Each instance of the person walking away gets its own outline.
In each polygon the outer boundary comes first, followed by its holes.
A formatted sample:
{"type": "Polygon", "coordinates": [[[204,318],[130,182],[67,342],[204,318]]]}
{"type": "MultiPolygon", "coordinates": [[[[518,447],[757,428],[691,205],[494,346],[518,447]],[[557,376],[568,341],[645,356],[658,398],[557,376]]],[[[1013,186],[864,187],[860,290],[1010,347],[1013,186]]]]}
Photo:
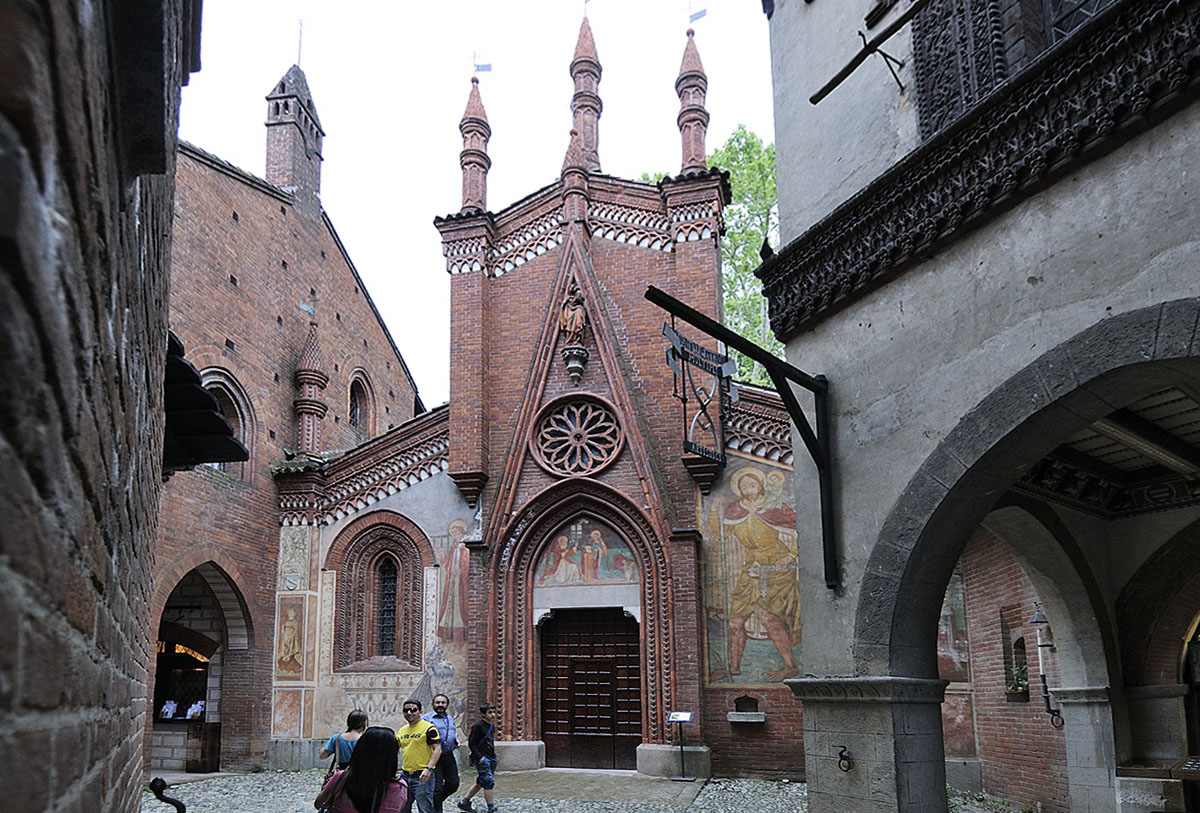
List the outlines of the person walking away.
{"type": "Polygon", "coordinates": [[[435,785],[434,772],[441,754],[442,745],[437,728],[428,721],[421,719],[422,704],[413,698],[403,702],[402,711],[407,724],[396,731],[396,738],[402,751],[401,775],[408,783],[409,797],[403,813],[410,813],[414,806],[421,813],[434,813],[433,798],[435,785]]]}
{"type": "Polygon", "coordinates": [[[405,782],[396,778],[399,748],[395,731],[388,727],[374,726],[365,730],[356,740],[356,744],[346,769],[337,771],[328,781],[314,802],[314,807],[334,813],[401,813],[408,799],[408,790],[405,782]]]}
{"type": "Polygon", "coordinates": [[[489,813],[496,811],[494,800],[494,773],[498,765],[494,748],[495,721],[499,712],[496,706],[490,703],[484,703],[480,708],[481,718],[472,727],[468,741],[471,764],[475,766],[477,773],[477,778],[462,800],[457,803],[459,809],[468,813],[475,813],[470,799],[482,789],[489,813]]]}
{"type": "Polygon", "coordinates": [[[324,760],[336,754],[338,770],[343,770],[347,768],[357,741],[366,730],[368,726],[368,716],[366,712],[357,709],[350,712],[347,717],[346,731],[332,735],[319,752],[319,759],[324,760]]]}
{"type": "Polygon", "coordinates": [[[437,728],[442,745],[441,754],[436,765],[434,779],[435,780],[433,802],[435,813],[443,813],[443,802],[458,790],[460,783],[459,773],[455,751],[457,746],[455,721],[448,712],[449,700],[447,695],[439,693],[432,698],[432,710],[422,715],[422,719],[432,724],[437,728]]]}

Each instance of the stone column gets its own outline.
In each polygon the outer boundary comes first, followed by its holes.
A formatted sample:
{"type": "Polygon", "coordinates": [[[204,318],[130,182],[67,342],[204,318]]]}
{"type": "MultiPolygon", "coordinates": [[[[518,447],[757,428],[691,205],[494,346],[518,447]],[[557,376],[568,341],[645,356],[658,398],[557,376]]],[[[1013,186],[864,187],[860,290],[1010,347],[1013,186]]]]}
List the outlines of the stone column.
{"type": "Polygon", "coordinates": [[[1068,782],[1072,810],[1083,810],[1092,813],[1105,813],[1116,810],[1115,768],[1116,764],[1113,719],[1108,687],[1052,688],[1051,696],[1060,707],[1065,724],[1068,782]]]}
{"type": "Polygon", "coordinates": [[[930,813],[946,810],[945,769],[940,707],[947,684],[946,680],[887,676],[789,679],[785,682],[803,703],[805,760],[811,813],[883,813],[887,811],[930,813]]]}

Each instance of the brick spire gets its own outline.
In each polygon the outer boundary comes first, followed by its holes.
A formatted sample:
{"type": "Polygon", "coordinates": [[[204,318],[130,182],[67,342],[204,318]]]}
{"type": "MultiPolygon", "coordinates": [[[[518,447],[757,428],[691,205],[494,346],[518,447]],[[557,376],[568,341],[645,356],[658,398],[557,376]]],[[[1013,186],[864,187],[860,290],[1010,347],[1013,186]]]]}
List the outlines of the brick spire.
{"type": "Polygon", "coordinates": [[[582,135],[576,130],[572,129],[560,176],[563,184],[564,216],[567,222],[583,222],[586,218],[589,196],[587,157],[584,152],[582,135]]]}
{"type": "Polygon", "coordinates": [[[316,321],[310,322],[310,327],[295,374],[298,396],[293,402],[297,420],[297,448],[299,452],[314,455],[320,451],[320,426],[329,406],[322,401],[323,392],[329,381],[329,376],[324,372],[316,321]]]}
{"type": "Polygon", "coordinates": [[[705,107],[707,80],[694,39],[694,31],[688,28],[687,39],[679,75],[675,84],[676,91],[681,103],[677,121],[681,133],[682,149],[682,172],[706,169],[706,132],[710,117],[705,107]]]}
{"type": "Polygon", "coordinates": [[[487,173],[492,163],[486,151],[491,132],[480,95],[478,77],[473,76],[468,102],[459,126],[463,141],[463,149],[459,156],[462,170],[462,212],[481,212],[486,210],[486,193],[487,173]]]}
{"type": "Polygon", "coordinates": [[[570,74],[574,82],[574,92],[571,104],[573,114],[573,129],[580,134],[581,147],[589,172],[600,172],[598,152],[598,123],[602,110],[602,103],[598,93],[598,86],[602,73],[589,23],[586,17],[582,21],[574,56],[570,64],[570,74]]]}

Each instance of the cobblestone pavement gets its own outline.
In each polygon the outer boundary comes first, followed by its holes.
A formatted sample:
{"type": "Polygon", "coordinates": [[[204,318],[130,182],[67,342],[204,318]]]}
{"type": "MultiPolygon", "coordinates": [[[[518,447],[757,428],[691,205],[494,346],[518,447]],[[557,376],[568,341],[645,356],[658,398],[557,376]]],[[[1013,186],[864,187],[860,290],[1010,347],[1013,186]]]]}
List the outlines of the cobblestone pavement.
{"type": "MultiPolygon", "coordinates": [[[[568,810],[574,813],[676,813],[683,809],[713,813],[806,813],[807,791],[805,784],[743,779],[720,779],[707,782],[692,801],[694,792],[668,780],[634,779],[631,774],[582,774],[576,782],[572,773],[545,774],[545,781],[535,781],[527,774],[497,774],[497,805],[499,813],[554,813],[568,810]],[[603,781],[608,783],[612,793],[594,792],[593,798],[631,797],[639,801],[585,801],[580,798],[579,787],[598,788],[603,781]],[[504,793],[505,779],[526,795],[539,788],[539,798],[517,798],[504,793]]],[[[165,793],[186,803],[188,813],[235,813],[242,810],[257,813],[310,813],[324,771],[319,770],[288,772],[269,772],[213,778],[172,786],[165,793]]],[[[142,813],[174,813],[174,807],[158,801],[147,791],[144,795],[142,813]]],[[[481,794],[476,803],[476,811],[485,809],[481,794]]],[[[448,802],[445,810],[455,809],[448,802]]]]}

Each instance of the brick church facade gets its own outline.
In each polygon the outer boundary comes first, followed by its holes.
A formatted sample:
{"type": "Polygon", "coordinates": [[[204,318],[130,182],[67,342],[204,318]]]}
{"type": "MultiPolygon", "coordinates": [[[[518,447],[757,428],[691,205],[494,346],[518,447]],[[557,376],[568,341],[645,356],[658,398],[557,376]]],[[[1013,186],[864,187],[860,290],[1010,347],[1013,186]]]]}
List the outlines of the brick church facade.
{"type": "Polygon", "coordinates": [[[192,146],[180,148],[171,322],[202,377],[251,459],[177,474],[165,487],[154,615],[159,642],[147,763],[157,769],[312,765],[317,741],[337,729],[349,709],[364,708],[374,722],[399,725],[401,700],[446,692],[463,721],[483,699],[501,703],[505,764],[636,768],[661,775],[679,772],[677,734],[688,743],[688,772],[802,774],[795,753],[768,764],[753,756],[755,743],[794,744],[800,737],[799,705],[780,681],[798,674],[800,630],[794,573],[796,545],[787,422],[775,395],[749,386],[713,405],[727,465],[685,465],[679,381],[664,357],[664,313],[643,298],[648,281],[716,319],[720,314],[720,242],[728,176],[705,165],[706,77],[690,32],[678,78],[681,173],[656,184],[605,176],[600,165],[600,61],[585,19],[571,66],[573,116],[560,179],[498,212],[487,209],[489,123],[474,79],[462,123],[463,208],[437,221],[451,278],[451,403],[428,413],[319,201],[322,126],[302,72],[294,66],[268,96],[267,178],[260,180],[192,146]],[[681,729],[667,719],[677,709],[696,713],[681,729]]]}

